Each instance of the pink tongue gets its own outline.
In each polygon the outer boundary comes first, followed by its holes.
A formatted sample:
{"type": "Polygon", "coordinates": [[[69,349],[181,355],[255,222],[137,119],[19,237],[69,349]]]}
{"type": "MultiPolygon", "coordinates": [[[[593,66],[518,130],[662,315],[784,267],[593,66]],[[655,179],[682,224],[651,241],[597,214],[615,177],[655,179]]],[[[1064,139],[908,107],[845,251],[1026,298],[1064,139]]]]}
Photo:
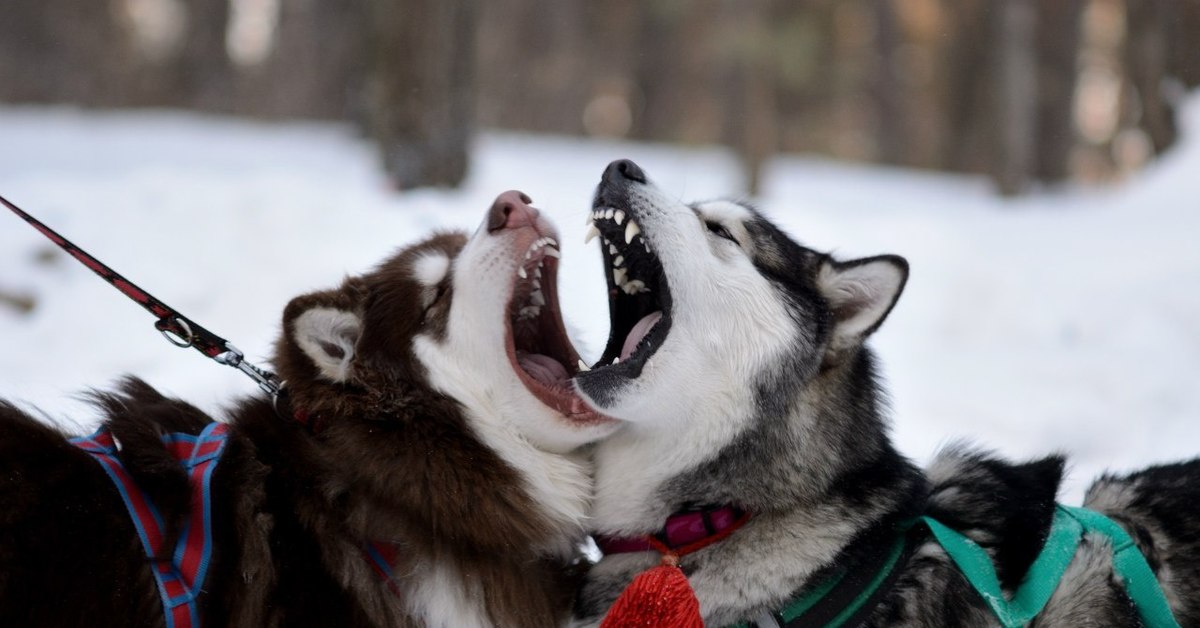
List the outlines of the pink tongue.
{"type": "Polygon", "coordinates": [[[546,355],[519,352],[517,356],[518,362],[522,369],[537,381],[545,385],[555,387],[565,387],[569,377],[567,370],[561,363],[546,355]]]}
{"type": "Polygon", "coordinates": [[[623,360],[628,358],[634,351],[639,343],[662,317],[662,312],[658,311],[650,314],[638,321],[630,332],[625,340],[619,357],[623,360]]]}

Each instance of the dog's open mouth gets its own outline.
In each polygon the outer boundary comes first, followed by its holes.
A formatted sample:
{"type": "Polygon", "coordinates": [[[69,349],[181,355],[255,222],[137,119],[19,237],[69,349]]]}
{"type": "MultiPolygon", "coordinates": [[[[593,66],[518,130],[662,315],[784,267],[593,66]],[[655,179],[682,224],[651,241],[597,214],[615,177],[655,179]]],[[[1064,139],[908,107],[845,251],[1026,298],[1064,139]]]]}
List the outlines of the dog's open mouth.
{"type": "Polygon", "coordinates": [[[603,182],[598,191],[591,215],[587,241],[598,239],[601,247],[608,288],[610,317],[610,336],[604,352],[599,360],[592,368],[597,374],[601,371],[631,379],[639,376],[646,362],[663,343],[671,326],[671,297],[661,262],[653,250],[627,200],[626,190],[603,182]]]}
{"type": "Polygon", "coordinates": [[[585,421],[604,420],[579,399],[572,386],[571,378],[579,372],[582,361],[568,338],[558,302],[557,277],[559,252],[557,241],[551,236],[541,236],[522,252],[507,312],[508,329],[506,350],[518,377],[531,393],[542,402],[574,420],[585,421]]]}

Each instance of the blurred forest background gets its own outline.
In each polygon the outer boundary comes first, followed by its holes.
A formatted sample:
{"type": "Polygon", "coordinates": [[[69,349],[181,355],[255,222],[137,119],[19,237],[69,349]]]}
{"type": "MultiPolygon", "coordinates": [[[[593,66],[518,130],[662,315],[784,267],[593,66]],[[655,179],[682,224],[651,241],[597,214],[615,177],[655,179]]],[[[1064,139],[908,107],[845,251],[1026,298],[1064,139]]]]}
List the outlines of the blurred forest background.
{"type": "Polygon", "coordinates": [[[1176,138],[1176,106],[1187,90],[1200,85],[1200,0],[479,0],[5,0],[0,28],[0,101],[11,103],[69,103],[102,108],[171,107],[263,119],[304,118],[351,120],[378,143],[383,164],[397,188],[456,185],[464,178],[473,131],[486,128],[730,146],[744,163],[748,192],[755,193],[762,164],[775,153],[800,152],[919,168],[988,175],[1003,194],[1019,194],[1043,184],[1117,179],[1171,148],[1176,138]]]}

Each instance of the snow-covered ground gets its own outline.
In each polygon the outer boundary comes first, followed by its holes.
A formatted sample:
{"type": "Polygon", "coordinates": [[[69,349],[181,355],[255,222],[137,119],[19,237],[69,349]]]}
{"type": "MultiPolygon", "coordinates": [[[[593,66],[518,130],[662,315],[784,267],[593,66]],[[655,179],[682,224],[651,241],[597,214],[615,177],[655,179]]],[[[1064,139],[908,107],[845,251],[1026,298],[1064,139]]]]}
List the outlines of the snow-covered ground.
{"type": "MultiPolygon", "coordinates": [[[[1074,467],[1064,498],[1076,502],[1090,478],[1105,468],[1121,470],[1200,454],[1200,101],[1192,98],[1185,119],[1186,142],[1137,178],[1117,187],[1046,192],[1015,201],[997,199],[982,180],[786,157],[771,163],[760,205],[804,243],[849,257],[889,252],[907,256],[913,269],[905,295],[874,341],[893,394],[895,437],[903,450],[921,463],[950,440],[967,439],[1019,459],[1058,450],[1071,454],[1074,467]]],[[[373,149],[345,126],[326,124],[266,124],[165,112],[107,113],[0,107],[0,192],[175,308],[241,347],[253,361],[264,362],[286,300],[307,290],[328,287],[436,228],[474,228],[495,194],[512,187],[526,192],[557,221],[566,243],[561,278],[564,309],[588,357],[596,356],[608,331],[599,256],[583,243],[585,213],[602,169],[612,158],[633,157],[663,187],[688,200],[724,195],[741,187],[735,161],[724,151],[503,134],[485,134],[477,143],[471,178],[460,191],[391,192],[375,166],[373,149]]],[[[152,328],[152,317],[73,261],[7,211],[0,210],[0,292],[27,294],[37,302],[30,314],[0,304],[0,396],[39,408],[52,420],[82,431],[97,419],[77,394],[131,372],[212,412],[255,387],[245,376],[165,343],[152,328]]]]}

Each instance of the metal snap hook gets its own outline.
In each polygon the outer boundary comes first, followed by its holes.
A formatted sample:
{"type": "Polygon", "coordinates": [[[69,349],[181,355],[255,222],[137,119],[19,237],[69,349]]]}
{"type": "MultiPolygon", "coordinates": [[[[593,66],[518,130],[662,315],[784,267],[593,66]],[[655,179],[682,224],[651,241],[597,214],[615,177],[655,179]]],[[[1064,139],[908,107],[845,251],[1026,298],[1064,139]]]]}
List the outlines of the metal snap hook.
{"type": "Polygon", "coordinates": [[[169,327],[165,327],[160,330],[162,334],[169,342],[178,347],[185,348],[192,346],[195,339],[194,333],[186,321],[178,317],[173,317],[173,322],[184,330],[186,337],[178,335],[169,327]]]}

